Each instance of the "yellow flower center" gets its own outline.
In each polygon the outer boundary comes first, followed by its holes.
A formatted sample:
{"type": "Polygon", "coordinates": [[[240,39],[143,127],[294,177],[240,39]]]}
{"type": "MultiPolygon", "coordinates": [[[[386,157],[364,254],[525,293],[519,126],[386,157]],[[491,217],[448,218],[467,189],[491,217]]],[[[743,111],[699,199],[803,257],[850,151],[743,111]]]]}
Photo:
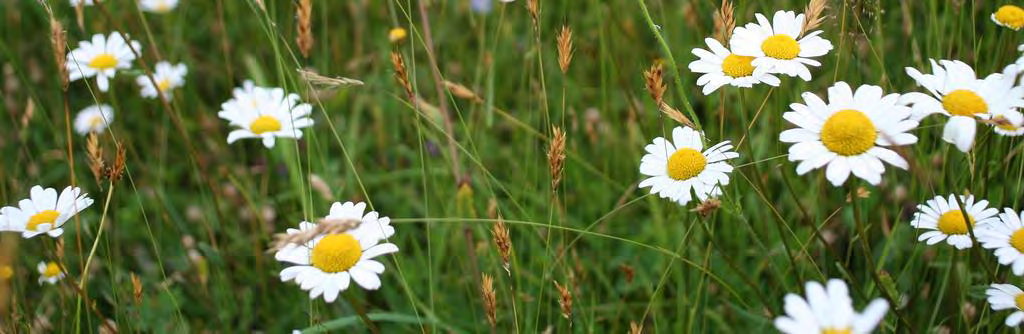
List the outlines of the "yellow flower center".
{"type": "Polygon", "coordinates": [[[7,265],[3,265],[5,266],[0,267],[0,280],[7,280],[13,277],[14,272],[11,266],[7,265]]]}
{"type": "Polygon", "coordinates": [[[170,80],[166,79],[161,79],[163,80],[158,81],[157,86],[158,89],[163,92],[166,91],[171,88],[171,84],[170,80]]]}
{"type": "Polygon", "coordinates": [[[44,210],[30,217],[26,229],[30,231],[37,231],[38,226],[42,224],[54,224],[60,213],[55,210],[44,210]]]}
{"type": "MultiPolygon", "coordinates": [[[[968,234],[968,229],[967,224],[961,211],[959,210],[951,210],[941,215],[938,222],[938,230],[947,235],[963,235],[968,234]]],[[[973,227],[975,222],[972,216],[968,215],[970,226],[973,227]]]]}
{"type": "Polygon", "coordinates": [[[821,139],[824,145],[831,151],[844,156],[853,156],[862,154],[874,146],[874,143],[877,137],[877,132],[875,127],[869,118],[862,112],[855,110],[842,110],[830,116],[823,126],[821,132],[821,139]]]}
{"type": "Polygon", "coordinates": [[[1024,310],[1024,294],[1017,294],[1019,295],[1015,296],[1015,303],[1017,308],[1021,310],[1024,310]]]}
{"type": "Polygon", "coordinates": [[[1015,131],[1020,128],[1014,125],[1007,119],[1004,116],[1000,115],[993,118],[992,120],[995,124],[995,126],[1003,130],[1008,131],[1015,131]]]}
{"type": "Polygon", "coordinates": [[[736,54],[730,54],[723,60],[722,69],[725,74],[731,77],[736,78],[750,76],[754,70],[752,63],[754,57],[734,55],[736,54]]]}
{"type": "Polygon", "coordinates": [[[327,235],[319,241],[312,251],[311,260],[313,266],[324,272],[331,273],[335,273],[347,271],[357,263],[362,254],[361,244],[351,235],[347,234],[337,234],[327,235]]]}
{"type": "Polygon", "coordinates": [[[1009,242],[1011,246],[1012,246],[1017,250],[1022,253],[1024,253],[1024,228],[1019,229],[1011,235],[1009,242]]]}
{"type": "Polygon", "coordinates": [[[115,68],[118,64],[118,60],[112,54],[106,53],[98,55],[91,60],[88,65],[89,67],[102,70],[111,69],[115,68]]]}
{"type": "Polygon", "coordinates": [[[102,116],[97,115],[97,116],[92,117],[89,122],[90,128],[95,129],[99,128],[104,122],[104,120],[102,116]]]}
{"type": "Polygon", "coordinates": [[[170,10],[170,7],[166,1],[161,1],[157,4],[156,9],[157,11],[162,12],[166,12],[170,10]]]}
{"type": "Polygon", "coordinates": [[[683,148],[676,151],[669,159],[667,168],[668,172],[668,176],[676,180],[686,180],[697,176],[705,169],[707,162],[703,154],[699,151],[687,148],[683,148]]]}
{"type": "Polygon", "coordinates": [[[769,57],[779,59],[789,60],[797,57],[801,51],[799,43],[793,38],[784,34],[777,34],[764,40],[761,47],[763,52],[769,57]]]}
{"type": "Polygon", "coordinates": [[[955,90],[944,96],[942,102],[944,109],[951,114],[957,116],[966,116],[970,117],[976,114],[984,114],[988,112],[988,107],[985,101],[980,96],[973,92],[968,90],[955,90]]]}
{"type": "Polygon", "coordinates": [[[821,334],[850,334],[852,333],[852,329],[848,328],[840,329],[828,328],[826,328],[822,330],[821,334]]]}
{"type": "Polygon", "coordinates": [[[42,275],[47,278],[50,278],[58,276],[61,272],[59,265],[54,262],[49,262],[46,266],[45,270],[43,271],[42,275]]]}
{"type": "Polygon", "coordinates": [[[271,116],[264,115],[257,118],[250,124],[250,129],[254,134],[259,135],[268,132],[272,132],[281,130],[281,123],[275,118],[271,116]]]}
{"type": "Polygon", "coordinates": [[[1015,30],[1024,27],[1024,9],[1013,5],[1005,5],[1000,7],[995,14],[995,19],[1005,25],[1015,30]]]}

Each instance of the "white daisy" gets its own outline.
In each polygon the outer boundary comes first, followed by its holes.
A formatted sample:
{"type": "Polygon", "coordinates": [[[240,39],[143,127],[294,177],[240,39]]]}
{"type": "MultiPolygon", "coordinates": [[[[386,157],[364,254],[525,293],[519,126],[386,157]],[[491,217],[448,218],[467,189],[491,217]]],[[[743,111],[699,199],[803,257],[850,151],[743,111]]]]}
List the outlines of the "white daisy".
{"type": "Polygon", "coordinates": [[[297,94],[286,94],[282,88],[273,88],[257,87],[247,81],[243,87],[235,89],[233,98],[222,104],[222,111],[218,112],[219,117],[228,121],[230,125],[239,128],[229,133],[227,141],[230,144],[242,138],[262,138],[263,144],[268,148],[273,148],[276,137],[301,139],[303,134],[300,129],[311,126],[315,123],[309,116],[312,111],[312,106],[301,102],[297,94]]]}
{"type": "Polygon", "coordinates": [[[94,4],[94,0],[70,0],[70,5],[74,7],[80,6],[93,6],[94,4]]]}
{"type": "Polygon", "coordinates": [[[86,135],[90,133],[101,134],[114,119],[114,113],[112,107],[105,104],[90,106],[80,111],[75,118],[74,125],[76,132],[81,135],[86,135]]]}
{"type": "Polygon", "coordinates": [[[174,9],[178,4],[179,0],[140,0],[140,5],[142,9],[149,12],[160,13],[166,13],[174,9]]]}
{"type": "Polygon", "coordinates": [[[871,333],[878,325],[884,317],[888,310],[888,303],[882,299],[875,299],[860,313],[855,311],[846,283],[837,279],[832,279],[827,282],[827,288],[820,283],[812,281],[806,283],[806,299],[791,293],[786,295],[784,307],[786,315],[775,319],[774,323],[776,328],[783,333],[796,334],[849,333],[871,333]]]}
{"type": "Polygon", "coordinates": [[[702,133],[687,127],[675,127],[672,132],[673,142],[661,137],[654,138],[653,143],[645,147],[647,154],[641,158],[640,173],[650,177],[638,183],[640,188],[651,187],[651,193],[673,200],[683,206],[693,199],[692,193],[701,201],[721,195],[723,187],[730,183],[728,175],[734,168],[726,162],[730,159],[737,158],[740,154],[730,151],[734,148],[729,141],[724,141],[713,146],[702,152],[702,133]]]}
{"type": "Polygon", "coordinates": [[[901,99],[902,103],[912,104],[914,109],[914,118],[919,120],[933,113],[939,113],[950,117],[945,126],[942,137],[944,141],[954,144],[963,152],[968,152],[973,145],[977,128],[976,119],[990,119],[996,116],[1010,118],[1014,124],[1021,124],[1020,114],[1013,112],[1015,108],[1024,107],[1024,87],[1015,87],[1020,68],[1013,64],[1005,68],[1003,72],[991,75],[983,79],[978,79],[973,69],[968,65],[960,61],[941,60],[937,62],[931,59],[934,74],[924,74],[913,68],[906,68],[907,74],[932,94],[931,96],[921,93],[907,93],[901,99]]]}
{"type": "Polygon", "coordinates": [[[974,195],[966,196],[960,195],[960,201],[964,203],[968,216],[966,221],[954,195],[949,195],[947,199],[940,195],[919,205],[910,224],[915,228],[928,230],[919,236],[918,241],[924,241],[929,245],[933,245],[945,240],[948,244],[960,249],[966,249],[972,247],[973,243],[967,225],[968,220],[976,236],[980,235],[988,228],[994,224],[998,224],[997,209],[987,207],[988,201],[983,199],[975,203],[974,195]]]}
{"type": "Polygon", "coordinates": [[[998,214],[999,220],[993,220],[986,229],[980,231],[976,231],[976,235],[984,248],[993,250],[1000,264],[1011,266],[1013,273],[1018,276],[1024,276],[1024,224],[1021,223],[1024,218],[1024,211],[1019,215],[1010,208],[1005,208],[1003,213],[998,214]]]}
{"type": "Polygon", "coordinates": [[[159,95],[157,90],[158,88],[166,99],[170,100],[172,96],[172,91],[176,88],[183,86],[185,82],[185,77],[188,71],[186,65],[180,63],[173,65],[165,61],[161,61],[155,65],[155,69],[153,73],[153,80],[152,82],[149,77],[145,75],[138,76],[136,80],[141,89],[140,96],[148,98],[157,98],[159,95]],[[153,81],[156,80],[156,85],[154,86],[153,81]]]}
{"type": "Polygon", "coordinates": [[[82,210],[93,204],[93,200],[83,193],[80,188],[70,186],[64,189],[59,196],[54,188],[43,188],[37,185],[30,189],[30,198],[21,200],[18,207],[11,206],[0,208],[0,222],[7,226],[0,227],[0,231],[10,231],[21,232],[24,238],[29,238],[45,233],[53,237],[59,237],[63,232],[62,226],[67,221],[82,210]]]}
{"type": "MultiPolygon", "coordinates": [[[[289,244],[274,255],[277,260],[298,265],[283,269],[280,274],[283,282],[294,280],[304,290],[308,290],[311,298],[315,299],[321,295],[329,303],[334,301],[340,292],[348,289],[351,279],[366,290],[376,290],[382,285],[379,276],[386,269],[382,263],[372,259],[378,256],[398,252],[398,247],[393,243],[379,243],[392,236],[395,231],[388,217],[381,217],[374,211],[363,214],[367,204],[347,202],[343,204],[335,201],[330,210],[330,214],[324,219],[347,220],[358,220],[359,224],[354,228],[343,233],[318,236],[305,244],[289,244]]],[[[286,233],[293,234],[317,228],[315,223],[301,222],[299,230],[289,228],[286,233]]]]}
{"type": "Polygon", "coordinates": [[[996,12],[991,15],[991,20],[998,25],[1009,28],[1016,31],[1024,27],[1024,9],[1014,5],[1003,5],[996,12]]]}
{"type": "Polygon", "coordinates": [[[100,91],[106,92],[109,87],[109,79],[114,77],[117,71],[130,69],[136,55],[131,51],[141,52],[141,45],[135,41],[130,41],[130,47],[118,32],[112,32],[109,37],[99,34],[94,34],[91,41],[80,41],[79,46],[68,54],[66,66],[69,72],[69,79],[73,81],[96,76],[97,85],[100,91]]]}
{"type": "Polygon", "coordinates": [[[999,135],[1012,137],[1024,135],[1024,118],[1019,111],[1012,111],[1004,115],[997,115],[992,118],[992,123],[993,131],[999,135]],[[1014,119],[1020,120],[1015,123],[1014,119]]]}
{"type": "Polygon", "coordinates": [[[65,274],[61,268],[57,263],[50,261],[52,262],[39,262],[37,266],[37,271],[39,272],[40,276],[38,280],[39,285],[45,282],[52,285],[56,284],[60,280],[64,278],[65,274]]]}
{"type": "Polygon", "coordinates": [[[779,86],[780,80],[775,76],[768,73],[763,73],[754,76],[755,69],[752,64],[754,57],[733,54],[714,38],[705,38],[706,42],[710,51],[698,48],[693,48],[692,53],[700,58],[689,64],[689,69],[696,73],[704,73],[697,79],[697,84],[703,87],[703,94],[708,95],[726,84],[736,87],[748,88],[759,83],[763,83],[773,86],[779,86]]]}
{"type": "Polygon", "coordinates": [[[802,175],[812,170],[827,166],[826,177],[835,186],[841,186],[851,174],[877,186],[885,169],[883,162],[904,169],[908,168],[907,162],[895,152],[881,146],[901,146],[915,143],[918,138],[906,132],[915,128],[920,123],[910,118],[911,108],[898,104],[899,94],[884,95],[880,86],[862,85],[854,93],[846,82],[838,82],[828,90],[828,104],[813,93],[805,92],[802,96],[806,104],[794,103],[790,105],[791,111],[783,114],[783,118],[799,127],[783,131],[780,135],[780,142],[796,143],[789,148],[789,161],[802,161],[796,168],[797,174],[802,175]]]}
{"type": "Polygon", "coordinates": [[[755,68],[753,76],[758,77],[765,73],[778,73],[794,77],[798,76],[806,81],[812,80],[808,66],[820,67],[821,63],[810,58],[823,56],[829,52],[833,47],[829,41],[820,37],[821,31],[810,32],[801,37],[800,33],[804,23],[804,14],[797,15],[792,11],[777,11],[771,23],[761,12],[756,15],[758,23],[749,23],[743,27],[736,27],[730,41],[731,51],[737,55],[755,57],[752,64],[755,68]]]}
{"type": "Polygon", "coordinates": [[[1005,325],[1011,327],[1018,327],[1024,320],[1024,291],[1014,285],[1006,284],[998,284],[994,283],[985,291],[988,297],[988,301],[993,310],[997,311],[1011,309],[1012,313],[1005,319],[1005,325]]]}

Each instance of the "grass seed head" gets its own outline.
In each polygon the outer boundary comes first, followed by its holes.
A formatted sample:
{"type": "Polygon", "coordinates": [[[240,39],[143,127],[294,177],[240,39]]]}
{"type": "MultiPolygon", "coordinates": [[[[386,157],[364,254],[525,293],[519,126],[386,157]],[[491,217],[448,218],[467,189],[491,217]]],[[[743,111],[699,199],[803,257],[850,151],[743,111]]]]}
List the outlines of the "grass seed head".
{"type": "Polygon", "coordinates": [[[69,84],[69,74],[66,65],[67,58],[66,53],[66,33],[61,23],[51,16],[50,20],[51,34],[51,43],[53,47],[53,52],[56,65],[61,81],[61,87],[63,91],[67,91],[69,84]]]}
{"type": "Polygon", "coordinates": [[[715,211],[721,206],[721,201],[717,199],[713,198],[709,198],[701,203],[695,208],[690,210],[690,212],[695,212],[704,217],[708,216],[715,211]]]}
{"type": "Polygon", "coordinates": [[[664,75],[662,63],[659,61],[655,61],[647,71],[646,69],[643,73],[645,80],[645,85],[648,92],[659,106],[663,101],[664,94],[666,90],[666,86],[664,82],[664,75]]]}
{"type": "Polygon", "coordinates": [[[632,334],[641,334],[643,331],[643,326],[634,321],[630,321],[630,329],[629,333],[632,334]]]}
{"type": "Polygon", "coordinates": [[[563,74],[566,74],[569,68],[574,52],[572,38],[572,30],[567,26],[563,26],[557,36],[557,45],[559,65],[563,74]]]}
{"type": "Polygon", "coordinates": [[[312,2],[311,0],[300,0],[296,3],[297,21],[297,28],[296,43],[303,57],[308,58],[310,51],[313,47],[314,39],[311,28],[312,2]]]}
{"type": "Polygon", "coordinates": [[[132,283],[133,289],[133,295],[134,301],[137,305],[141,304],[143,292],[143,287],[141,281],[137,275],[134,272],[130,273],[130,278],[132,283]]]}
{"type": "Polygon", "coordinates": [[[734,13],[735,7],[730,0],[723,0],[719,9],[716,13],[714,22],[715,26],[715,35],[718,40],[727,46],[735,26],[735,20],[734,13]]]}
{"type": "Polygon", "coordinates": [[[808,32],[813,30],[821,25],[825,20],[824,12],[828,7],[827,0],[810,0],[805,10],[805,20],[800,35],[801,36],[808,32]]]}
{"type": "Polygon", "coordinates": [[[558,302],[560,307],[561,314],[564,318],[568,320],[571,328],[572,322],[572,309],[573,301],[572,296],[570,291],[567,287],[560,284],[556,281],[553,282],[559,294],[559,298],[558,302]]]}
{"type": "Polygon", "coordinates": [[[335,89],[353,86],[361,86],[365,83],[356,79],[341,77],[331,77],[320,75],[315,71],[308,69],[300,69],[296,69],[302,79],[315,88],[320,89],[335,89]]]}
{"type": "Polygon", "coordinates": [[[275,252],[282,249],[290,244],[305,244],[317,237],[322,235],[337,234],[342,233],[356,227],[360,224],[360,220],[352,219],[334,219],[324,218],[319,220],[317,225],[313,228],[302,231],[293,234],[281,233],[274,234],[274,240],[268,252],[275,252]]]}
{"type": "Polygon", "coordinates": [[[467,87],[461,84],[445,80],[443,83],[444,85],[452,95],[458,98],[472,101],[476,103],[482,103],[483,99],[476,93],[467,87]]]}
{"type": "Polygon", "coordinates": [[[105,166],[105,162],[103,158],[103,151],[102,147],[99,143],[98,135],[94,133],[90,133],[86,140],[87,155],[88,159],[88,164],[97,184],[99,184],[104,174],[105,166]]]}
{"type": "Polygon", "coordinates": [[[408,98],[412,101],[416,101],[409,79],[408,74],[404,60],[404,58],[400,52],[396,51],[391,51],[391,60],[395,73],[394,75],[396,80],[406,93],[408,98]]]}
{"type": "Polygon", "coordinates": [[[565,158],[566,157],[565,148],[565,143],[566,139],[565,132],[556,126],[552,128],[552,136],[548,153],[547,154],[549,165],[549,169],[551,176],[551,186],[552,192],[557,191],[561,181],[565,158]]]}
{"type": "Polygon", "coordinates": [[[503,262],[503,267],[510,276],[511,239],[510,241],[510,235],[501,215],[499,214],[495,225],[492,230],[492,234],[494,242],[498,250],[503,262]]]}
{"type": "Polygon", "coordinates": [[[482,274],[481,287],[481,294],[483,301],[486,315],[489,323],[492,329],[496,329],[497,320],[496,315],[496,306],[497,308],[496,294],[493,285],[493,278],[487,274],[482,274]]]}

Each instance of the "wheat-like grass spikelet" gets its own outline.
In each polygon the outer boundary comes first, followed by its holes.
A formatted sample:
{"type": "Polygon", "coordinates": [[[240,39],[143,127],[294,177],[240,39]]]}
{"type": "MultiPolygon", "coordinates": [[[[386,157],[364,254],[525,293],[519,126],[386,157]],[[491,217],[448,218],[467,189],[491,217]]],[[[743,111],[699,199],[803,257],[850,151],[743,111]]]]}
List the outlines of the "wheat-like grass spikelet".
{"type": "Polygon", "coordinates": [[[571,293],[567,287],[560,284],[556,281],[553,282],[559,295],[558,301],[562,317],[568,320],[571,328],[572,325],[572,313],[573,299],[571,293]]]}
{"type": "Polygon", "coordinates": [[[502,217],[499,213],[497,221],[492,230],[492,237],[503,263],[503,268],[510,276],[511,239],[510,241],[510,235],[506,225],[505,225],[502,217]]]}
{"type": "Polygon", "coordinates": [[[825,20],[824,12],[828,7],[827,0],[811,0],[804,11],[805,19],[800,35],[801,36],[808,32],[813,30],[821,25],[825,20]]]}
{"type": "Polygon", "coordinates": [[[552,128],[552,135],[549,148],[547,155],[549,164],[549,171],[551,175],[551,188],[552,192],[557,191],[561,181],[565,158],[566,157],[565,148],[565,142],[566,140],[565,131],[556,126],[552,128]]]}
{"type": "Polygon", "coordinates": [[[730,39],[735,26],[735,20],[734,13],[735,7],[730,0],[723,0],[719,9],[716,13],[714,22],[715,26],[715,34],[716,38],[725,45],[728,45],[730,39]]]}
{"type": "Polygon", "coordinates": [[[645,85],[648,92],[656,104],[660,111],[668,117],[680,123],[689,127],[694,128],[695,126],[691,120],[685,116],[678,110],[667,104],[664,100],[664,95],[667,87],[664,81],[664,72],[663,67],[660,61],[656,61],[649,69],[644,71],[645,85]]]}
{"type": "Polygon", "coordinates": [[[481,279],[481,297],[483,301],[484,307],[488,322],[492,328],[492,332],[496,331],[496,326],[497,322],[496,311],[497,304],[496,297],[496,293],[494,289],[493,278],[489,275],[483,272],[481,279]]]}
{"type": "Polygon", "coordinates": [[[290,244],[296,244],[300,245],[305,244],[317,237],[323,235],[335,234],[342,233],[358,226],[361,221],[354,219],[334,219],[324,218],[319,220],[317,225],[313,228],[302,231],[293,234],[281,233],[274,234],[274,240],[268,252],[275,252],[282,249],[290,244]]]}
{"type": "Polygon", "coordinates": [[[296,7],[297,17],[297,28],[296,43],[303,57],[308,58],[314,42],[314,39],[311,28],[312,2],[311,0],[299,0],[296,7]]]}
{"type": "Polygon", "coordinates": [[[566,74],[568,70],[572,60],[574,52],[572,37],[572,29],[567,26],[563,26],[557,35],[557,44],[559,67],[563,74],[566,74]]]}

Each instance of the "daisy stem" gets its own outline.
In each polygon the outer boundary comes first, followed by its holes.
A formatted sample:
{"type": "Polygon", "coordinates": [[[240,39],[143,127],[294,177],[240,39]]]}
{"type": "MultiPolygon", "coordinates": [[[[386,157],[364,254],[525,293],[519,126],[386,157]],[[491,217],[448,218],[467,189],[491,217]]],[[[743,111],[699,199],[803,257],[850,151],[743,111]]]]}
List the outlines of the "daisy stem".
{"type": "Polygon", "coordinates": [[[853,208],[854,220],[862,247],[863,255],[866,260],[870,269],[872,278],[881,295],[886,299],[902,324],[908,332],[915,332],[911,324],[901,310],[897,301],[884,287],[877,269],[869,243],[867,239],[867,231],[862,221],[859,206],[859,196],[855,193],[859,184],[858,180],[854,180],[847,190],[850,197],[853,208]]]}
{"type": "MultiPolygon", "coordinates": [[[[701,124],[685,92],[680,73],[673,55],[669,46],[660,32],[660,27],[655,24],[646,6],[644,0],[636,0],[649,27],[662,48],[665,55],[668,59],[668,65],[672,71],[673,75],[673,79],[677,93],[683,101],[684,108],[690,118],[693,122],[698,132],[704,132],[701,124]]],[[[701,140],[704,140],[703,135],[701,140]]]]}

